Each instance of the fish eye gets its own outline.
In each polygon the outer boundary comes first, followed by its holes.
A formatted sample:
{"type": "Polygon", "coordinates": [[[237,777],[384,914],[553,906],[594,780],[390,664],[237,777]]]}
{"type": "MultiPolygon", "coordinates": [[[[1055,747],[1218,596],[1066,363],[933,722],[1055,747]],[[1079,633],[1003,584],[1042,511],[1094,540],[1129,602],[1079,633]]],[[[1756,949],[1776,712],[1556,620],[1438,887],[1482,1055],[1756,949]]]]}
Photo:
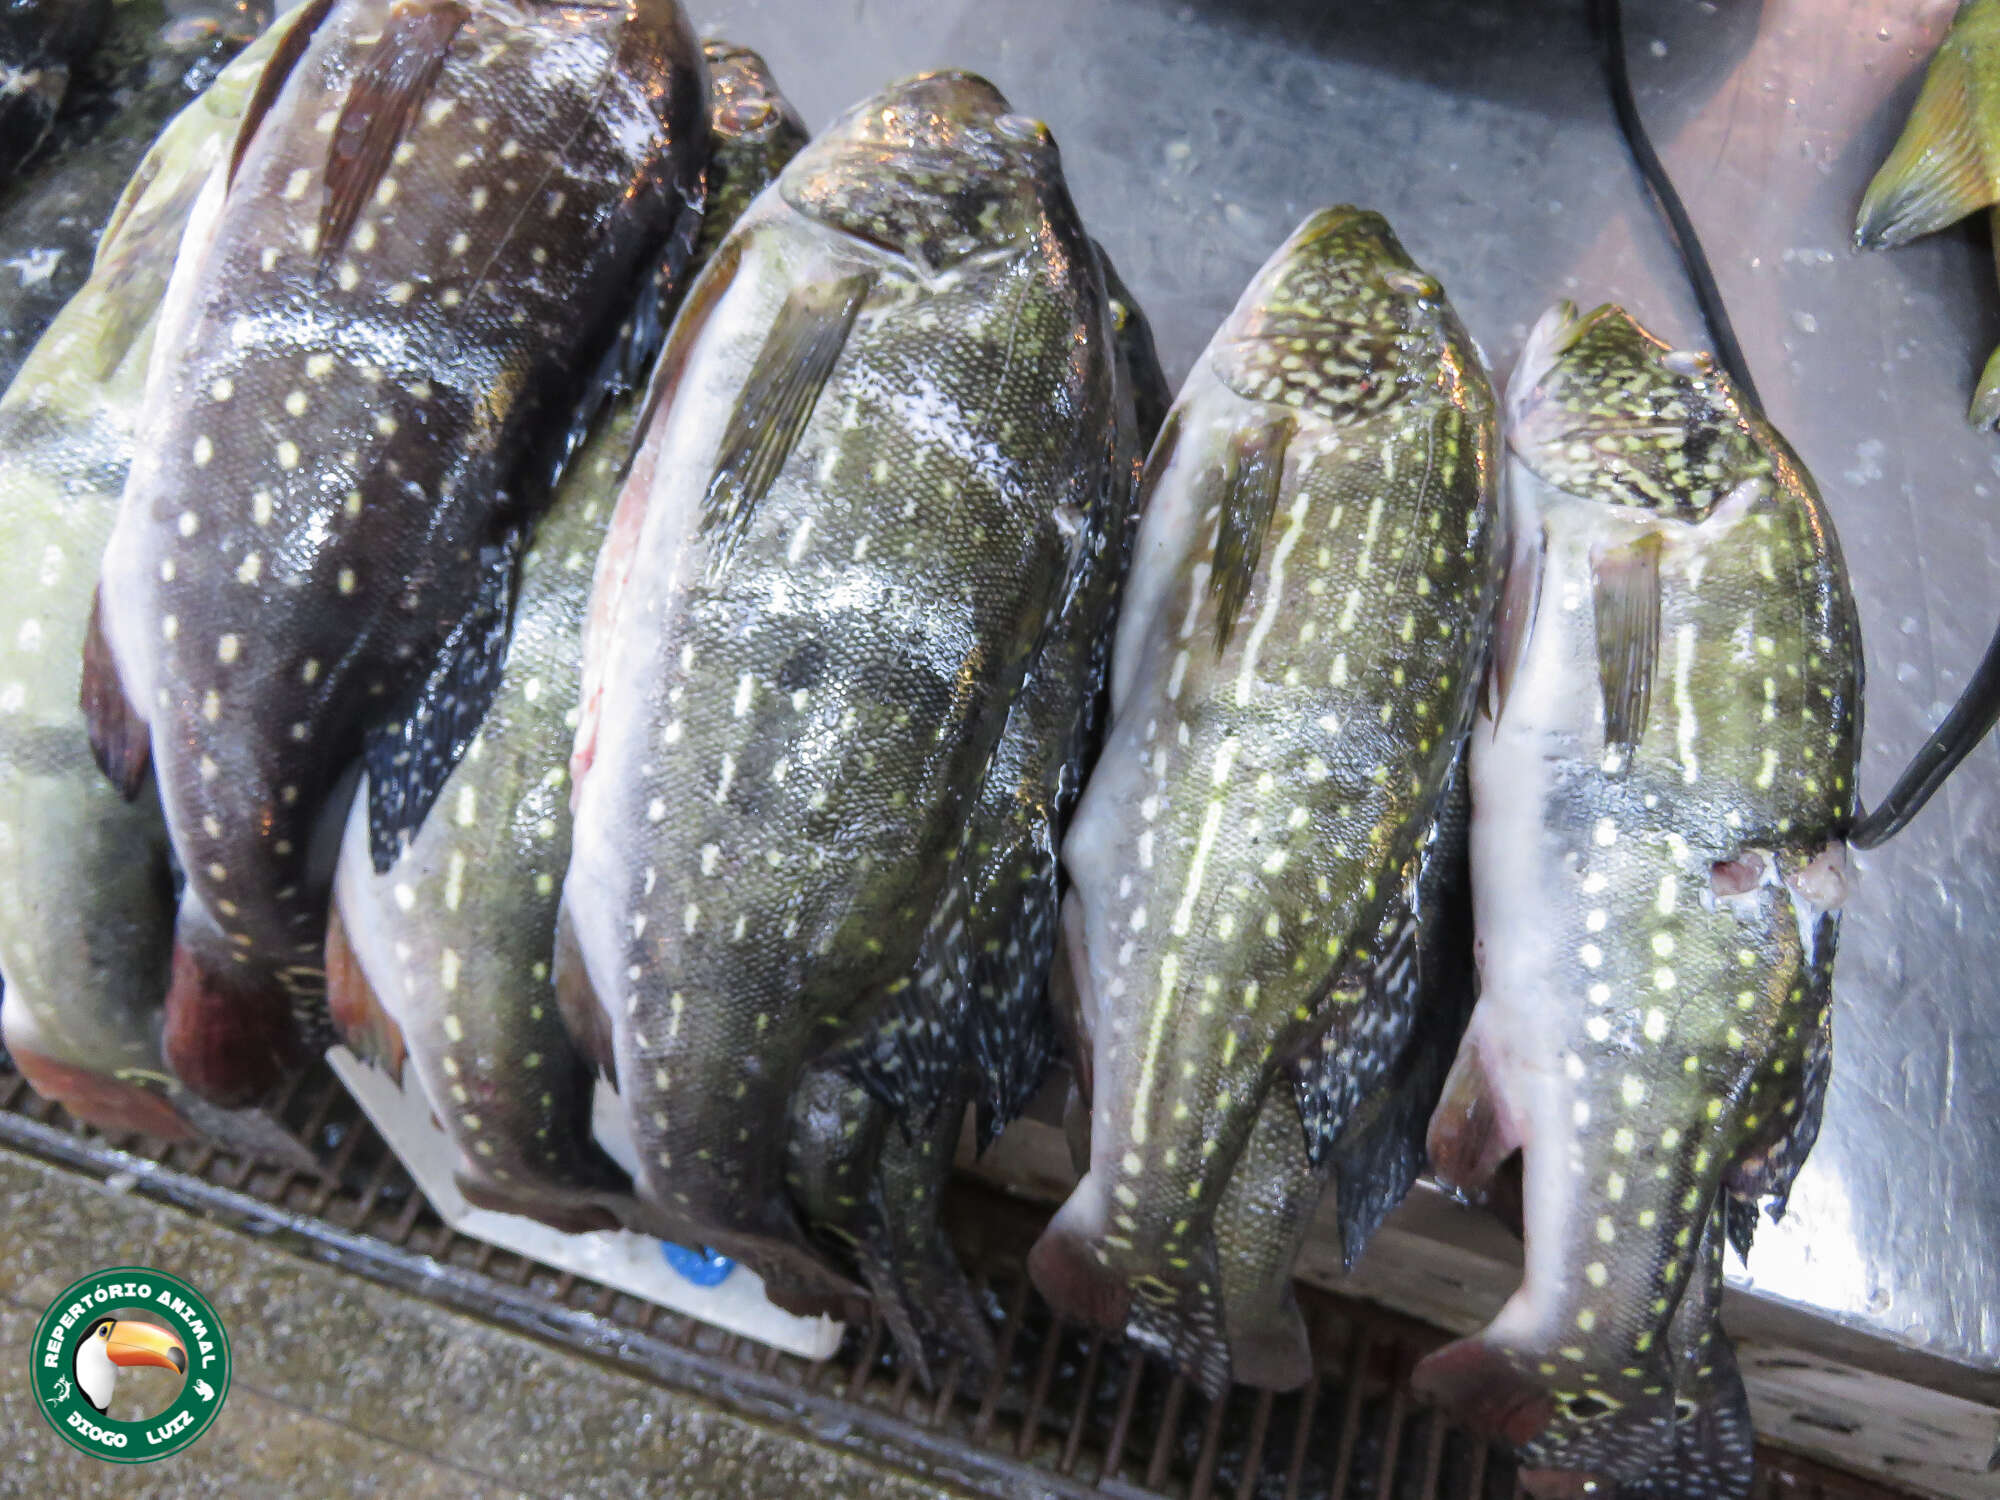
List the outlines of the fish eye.
{"type": "Polygon", "coordinates": [[[1714,362],[1712,356],[1703,351],[1676,350],[1660,355],[1660,363],[1669,373],[1685,378],[1696,378],[1711,372],[1714,362]]]}
{"type": "Polygon", "coordinates": [[[1382,278],[1384,285],[1393,292],[1426,300],[1438,298],[1443,293],[1440,284],[1433,278],[1418,272],[1398,268],[1384,272],[1382,278]]]}

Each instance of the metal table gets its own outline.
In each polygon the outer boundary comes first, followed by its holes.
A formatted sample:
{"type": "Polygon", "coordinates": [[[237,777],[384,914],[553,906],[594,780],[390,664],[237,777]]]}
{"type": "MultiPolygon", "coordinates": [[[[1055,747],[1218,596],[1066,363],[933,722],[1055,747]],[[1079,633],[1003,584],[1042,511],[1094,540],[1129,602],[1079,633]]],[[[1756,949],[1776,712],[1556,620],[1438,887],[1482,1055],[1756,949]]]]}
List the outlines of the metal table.
{"type": "MultiPolygon", "coordinates": [[[[1704,341],[1693,303],[1615,130],[1580,0],[926,0],[692,0],[695,24],[761,50],[813,126],[893,77],[935,66],[980,70],[1056,132],[1078,204],[1152,317],[1169,375],[1178,381],[1268,251],[1313,207],[1349,200],[1385,211],[1416,258],[1436,273],[1503,378],[1538,314],[1554,299],[1619,300],[1676,343],[1704,341]]],[[[1772,418],[1818,477],[1844,540],[1868,645],[1864,791],[1878,797],[1953,699],[2000,615],[2000,437],[1971,431],[1962,411],[2000,331],[2000,298],[1982,228],[1959,228],[1899,252],[1858,255],[1849,245],[1854,205],[1900,126],[1955,0],[1628,0],[1628,47],[1642,111],[1702,233],[1772,418]]],[[[2000,751],[1988,743],[1901,840],[1859,859],[1837,983],[1837,1063],[1825,1129],[1782,1226],[1765,1226],[1728,1314],[1748,1344],[1811,1352],[1810,1377],[1752,1369],[1761,1420],[1801,1422],[1788,1437],[1956,1494],[2000,1494],[2000,1415],[2000,865],[1988,844],[2000,820],[2000,751]],[[1896,1377],[1918,1425],[1883,1434],[1884,1388],[1840,1385],[1854,1369],[1896,1377]]],[[[1370,1292],[1465,1323],[1498,1294],[1470,1289],[1457,1307],[1371,1257],[1370,1292]]],[[[1480,1240],[1436,1203],[1416,1203],[1417,1238],[1480,1240]]]]}

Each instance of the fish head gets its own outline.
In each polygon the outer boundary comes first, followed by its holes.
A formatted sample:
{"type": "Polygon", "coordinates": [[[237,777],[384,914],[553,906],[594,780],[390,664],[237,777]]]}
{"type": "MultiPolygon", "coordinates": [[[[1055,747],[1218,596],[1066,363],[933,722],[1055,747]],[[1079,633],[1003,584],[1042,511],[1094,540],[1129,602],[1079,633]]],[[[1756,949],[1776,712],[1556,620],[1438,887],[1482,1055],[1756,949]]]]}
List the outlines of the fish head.
{"type": "Polygon", "coordinates": [[[772,176],[809,136],[800,116],[779,90],[767,63],[757,52],[722,41],[704,42],[704,54],[710,81],[711,128],[719,149],[728,149],[773,161],[772,176]]]}
{"type": "Polygon", "coordinates": [[[1462,406],[1482,383],[1472,345],[1446,302],[1440,283],[1414,265],[1383,216],[1346,205],[1319,210],[1301,225],[1251,284],[1211,353],[1219,377],[1240,396],[1308,411],[1340,426],[1374,418],[1402,401],[1434,391],[1462,406]]]}
{"type": "Polygon", "coordinates": [[[1774,455],[1729,377],[1706,352],[1673,350],[1612,303],[1582,315],[1566,301],[1547,312],[1531,333],[1508,391],[1509,440],[1517,455],[1536,476],[1562,492],[1688,522],[1698,522],[1741,486],[1764,481],[1773,471],[1774,455]]]}
{"type": "Polygon", "coordinates": [[[1013,112],[1004,96],[988,81],[964,72],[934,72],[898,82],[849,111],[797,156],[783,178],[785,197],[795,208],[851,236],[899,255],[933,276],[979,253],[1013,254],[1037,240],[1051,215],[1069,212],[1053,137],[1044,123],[1013,112]]]}

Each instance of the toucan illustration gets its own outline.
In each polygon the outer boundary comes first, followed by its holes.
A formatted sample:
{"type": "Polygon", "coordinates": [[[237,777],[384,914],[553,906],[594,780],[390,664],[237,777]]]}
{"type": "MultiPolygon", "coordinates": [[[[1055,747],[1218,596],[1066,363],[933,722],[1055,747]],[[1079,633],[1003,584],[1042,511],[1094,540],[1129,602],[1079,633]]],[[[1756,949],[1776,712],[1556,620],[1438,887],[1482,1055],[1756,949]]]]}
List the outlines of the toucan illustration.
{"type": "Polygon", "coordinates": [[[185,1375],[188,1358],[182,1341],[171,1331],[148,1322],[106,1316],[91,1326],[80,1341],[72,1364],[77,1387],[100,1414],[108,1411],[113,1397],[119,1367],[149,1366],[169,1368],[185,1375]]]}

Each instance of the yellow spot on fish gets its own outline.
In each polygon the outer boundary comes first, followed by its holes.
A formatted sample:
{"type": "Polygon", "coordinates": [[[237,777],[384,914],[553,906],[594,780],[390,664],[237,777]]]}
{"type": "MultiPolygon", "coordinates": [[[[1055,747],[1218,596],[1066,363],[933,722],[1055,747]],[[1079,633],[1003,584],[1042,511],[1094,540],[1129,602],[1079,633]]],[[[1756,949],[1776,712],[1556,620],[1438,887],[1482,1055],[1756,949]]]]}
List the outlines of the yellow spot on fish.
{"type": "Polygon", "coordinates": [[[297,468],[301,460],[301,453],[297,443],[287,439],[279,442],[276,447],[276,457],[281,468],[289,471],[297,468]]]}
{"type": "Polygon", "coordinates": [[[219,638],[217,646],[217,660],[224,665],[234,664],[240,653],[240,638],[233,634],[224,634],[219,638]]]}
{"type": "MultiPolygon", "coordinates": [[[[463,1041],[465,1033],[459,1018],[453,1013],[447,1012],[442,1019],[442,1028],[450,1042],[463,1041]]],[[[455,956],[447,949],[447,954],[454,959],[453,973],[455,983],[455,956]]]]}

